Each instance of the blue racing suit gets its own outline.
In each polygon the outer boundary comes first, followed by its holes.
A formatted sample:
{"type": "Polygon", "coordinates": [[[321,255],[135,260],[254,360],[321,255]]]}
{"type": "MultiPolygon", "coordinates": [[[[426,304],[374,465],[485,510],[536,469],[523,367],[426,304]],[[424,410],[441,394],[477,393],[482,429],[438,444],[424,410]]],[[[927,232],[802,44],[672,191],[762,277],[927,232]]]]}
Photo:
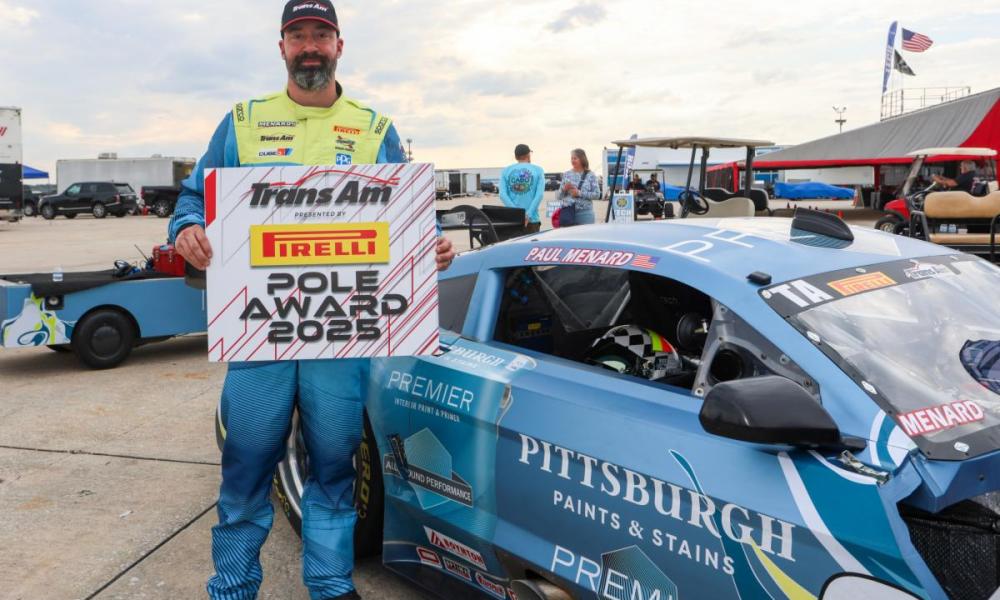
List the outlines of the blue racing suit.
{"type": "MultiPolygon", "coordinates": [[[[272,525],[274,510],[269,499],[273,474],[284,453],[296,402],[309,458],[310,474],[302,497],[303,579],[313,600],[329,598],[352,591],[354,510],[352,487],[354,472],[352,456],[361,439],[363,402],[368,375],[369,359],[348,359],[230,364],[222,392],[219,412],[226,435],[222,452],[222,482],[217,510],[219,522],[212,530],[212,554],[215,572],[206,585],[210,597],[216,600],[248,600],[256,597],[263,575],[258,555],[272,525]]],[[[333,164],[334,158],[319,148],[337,149],[337,164],[348,162],[406,163],[398,135],[390,120],[343,96],[328,110],[295,105],[284,92],[240,104],[222,120],[191,176],[184,183],[168,233],[171,241],[188,225],[204,225],[204,172],[206,168],[298,164],[333,164]],[[284,144],[281,153],[256,146],[284,144]],[[344,148],[357,153],[350,157],[344,148]],[[354,143],[343,141],[354,136],[354,143]]]]}

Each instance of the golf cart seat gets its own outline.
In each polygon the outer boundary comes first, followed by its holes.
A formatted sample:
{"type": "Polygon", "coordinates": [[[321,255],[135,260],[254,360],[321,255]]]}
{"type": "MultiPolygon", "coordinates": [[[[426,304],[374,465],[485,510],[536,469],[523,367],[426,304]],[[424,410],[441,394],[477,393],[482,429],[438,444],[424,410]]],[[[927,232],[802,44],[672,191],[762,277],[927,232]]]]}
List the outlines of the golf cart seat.
{"type": "Polygon", "coordinates": [[[704,190],[704,198],[718,202],[722,202],[735,197],[746,197],[751,199],[757,212],[769,210],[769,194],[764,190],[756,188],[752,188],[749,193],[742,189],[735,193],[720,187],[709,187],[704,190]]]}
{"type": "Polygon", "coordinates": [[[737,217],[751,217],[755,215],[755,209],[753,201],[747,197],[732,197],[720,202],[716,202],[706,198],[709,208],[705,214],[699,215],[692,213],[688,215],[688,218],[714,218],[737,217]]]}
{"type": "Polygon", "coordinates": [[[923,210],[912,212],[910,229],[915,235],[931,242],[944,245],[976,254],[989,254],[992,261],[995,256],[996,240],[1000,222],[1000,192],[994,192],[982,197],[976,197],[964,192],[932,192],[925,197],[923,210]],[[947,225],[953,225],[966,231],[965,233],[939,231],[947,225]]]}
{"type": "Polygon", "coordinates": [[[706,187],[703,192],[703,196],[708,199],[717,202],[721,202],[734,196],[735,194],[727,189],[719,187],[706,187]]]}
{"type": "Polygon", "coordinates": [[[994,193],[998,191],[1000,191],[1000,184],[996,181],[991,181],[989,182],[988,183],[988,189],[989,193],[994,193]]]}

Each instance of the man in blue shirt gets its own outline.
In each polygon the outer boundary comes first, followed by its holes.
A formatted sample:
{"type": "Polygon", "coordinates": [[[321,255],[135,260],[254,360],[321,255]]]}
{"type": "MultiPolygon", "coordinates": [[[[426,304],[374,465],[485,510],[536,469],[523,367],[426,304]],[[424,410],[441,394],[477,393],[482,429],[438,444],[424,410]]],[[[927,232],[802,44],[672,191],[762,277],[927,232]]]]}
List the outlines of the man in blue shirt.
{"type": "Polygon", "coordinates": [[[500,179],[500,196],[504,204],[509,207],[524,208],[526,217],[526,232],[535,233],[539,231],[541,225],[538,210],[544,194],[544,172],[541,167],[531,164],[531,149],[525,144],[517,144],[514,152],[517,162],[505,168],[500,179]]]}

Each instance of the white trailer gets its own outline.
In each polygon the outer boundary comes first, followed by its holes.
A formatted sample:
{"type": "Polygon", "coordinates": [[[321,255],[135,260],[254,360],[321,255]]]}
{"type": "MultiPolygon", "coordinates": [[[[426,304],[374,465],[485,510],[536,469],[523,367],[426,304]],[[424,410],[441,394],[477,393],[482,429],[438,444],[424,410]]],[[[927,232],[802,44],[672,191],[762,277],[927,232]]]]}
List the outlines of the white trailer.
{"type": "Polygon", "coordinates": [[[96,159],[65,159],[57,161],[56,170],[58,193],[62,193],[68,187],[74,183],[81,182],[110,181],[130,184],[134,191],[139,195],[143,186],[178,186],[191,172],[195,165],[195,160],[191,158],[163,157],[137,158],[119,158],[115,155],[109,154],[96,159]]]}
{"type": "Polygon", "coordinates": [[[21,119],[21,108],[0,107],[0,221],[17,222],[21,217],[21,209],[23,201],[23,184],[22,177],[23,149],[21,119]]]}

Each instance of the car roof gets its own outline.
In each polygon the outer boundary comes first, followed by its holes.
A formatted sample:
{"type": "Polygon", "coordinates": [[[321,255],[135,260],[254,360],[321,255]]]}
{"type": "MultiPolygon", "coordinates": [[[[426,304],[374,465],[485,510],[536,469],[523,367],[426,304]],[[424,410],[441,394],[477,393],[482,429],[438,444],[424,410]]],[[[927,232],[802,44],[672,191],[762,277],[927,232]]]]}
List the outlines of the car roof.
{"type": "Polygon", "coordinates": [[[686,137],[660,137],[642,138],[613,141],[612,143],[620,147],[648,147],[678,149],[695,147],[726,148],[756,147],[773,146],[774,142],[759,140],[698,136],[688,136],[686,137]]]}
{"type": "Polygon", "coordinates": [[[851,226],[854,242],[846,242],[817,234],[791,229],[792,218],[748,218],[702,219],[681,219],[639,222],[626,225],[607,224],[551,230],[542,234],[517,238],[485,249],[502,253],[501,263],[522,264],[530,248],[538,246],[618,250],[655,257],[659,263],[650,271],[669,277],[671,266],[678,260],[690,263],[724,278],[743,282],[752,272],[761,271],[771,275],[774,282],[786,281],[835,270],[868,266],[901,259],[957,253],[949,248],[878,231],[871,228],[851,226]]]}

